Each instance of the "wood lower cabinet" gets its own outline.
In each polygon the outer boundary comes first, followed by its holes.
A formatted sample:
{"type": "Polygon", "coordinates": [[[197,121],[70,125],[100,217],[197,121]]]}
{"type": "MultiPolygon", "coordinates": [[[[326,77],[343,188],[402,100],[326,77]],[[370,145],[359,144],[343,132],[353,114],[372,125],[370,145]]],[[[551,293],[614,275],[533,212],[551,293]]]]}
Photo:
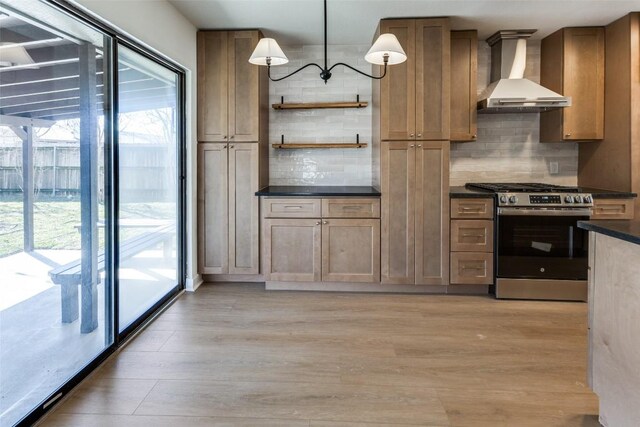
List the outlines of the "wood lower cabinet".
{"type": "Polygon", "coordinates": [[[375,137],[384,140],[442,140],[449,139],[450,125],[450,26],[448,18],[429,18],[425,19],[386,19],[380,21],[377,33],[392,33],[397,37],[407,55],[407,62],[389,67],[385,79],[374,81],[374,122],[379,122],[379,126],[374,123],[375,137]]]}
{"type": "Polygon", "coordinates": [[[333,282],[376,282],[380,280],[380,219],[329,219],[323,220],[322,229],[322,280],[333,282]]]}
{"type": "Polygon", "coordinates": [[[345,218],[344,208],[351,206],[377,206],[380,199],[348,198],[313,199],[301,197],[302,198],[266,198],[262,199],[263,219],[263,259],[264,271],[267,281],[297,282],[321,282],[374,283],[380,281],[380,220],[376,218],[369,218],[370,213],[366,209],[349,211],[351,218],[345,218]],[[288,206],[299,206],[297,216],[292,218],[288,206]],[[322,204],[325,208],[321,216],[319,208],[322,204]],[[318,206],[317,212],[312,206],[318,206]],[[340,207],[336,211],[332,206],[340,207]]]}
{"type": "Polygon", "coordinates": [[[629,220],[634,218],[634,205],[635,199],[632,198],[628,199],[601,199],[599,198],[594,200],[593,213],[590,219],[593,220],[629,220]]]}
{"type": "Polygon", "coordinates": [[[540,142],[583,141],[603,140],[604,136],[605,80],[605,29],[600,27],[563,28],[543,39],[541,46],[541,85],[572,99],[572,106],[548,111],[540,113],[540,142]]]}
{"type": "Polygon", "coordinates": [[[451,31],[451,90],[451,106],[450,110],[451,118],[450,141],[455,142],[477,141],[477,52],[478,44],[477,31],[472,31],[451,31]]]}
{"type": "Polygon", "coordinates": [[[382,142],[380,155],[381,171],[382,208],[381,213],[381,282],[389,284],[448,285],[449,210],[447,201],[449,169],[449,141],[425,142],[401,141],[403,142],[382,142]]]}
{"type": "Polygon", "coordinates": [[[264,263],[264,272],[267,280],[278,281],[305,281],[309,282],[320,281],[322,277],[322,255],[321,248],[322,228],[320,219],[264,219],[262,224],[264,243],[263,247],[264,263]]]}
{"type": "Polygon", "coordinates": [[[494,223],[493,219],[494,203],[494,198],[455,198],[450,200],[451,211],[450,254],[450,281],[452,285],[490,285],[494,283],[494,223]]]}
{"type": "Polygon", "coordinates": [[[223,143],[200,143],[199,148],[199,202],[198,217],[200,233],[199,240],[199,271],[204,274],[259,274],[259,202],[255,193],[259,188],[259,145],[254,143],[227,144],[223,143]]]}

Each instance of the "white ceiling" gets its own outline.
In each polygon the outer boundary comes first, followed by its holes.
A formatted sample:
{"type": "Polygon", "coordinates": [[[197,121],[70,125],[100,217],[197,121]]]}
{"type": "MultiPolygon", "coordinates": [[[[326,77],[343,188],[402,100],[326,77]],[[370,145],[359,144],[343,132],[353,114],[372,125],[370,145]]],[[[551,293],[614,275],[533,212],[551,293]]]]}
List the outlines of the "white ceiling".
{"type": "MultiPolygon", "coordinates": [[[[431,16],[451,16],[453,29],[478,29],[480,38],[484,39],[499,29],[539,29],[533,37],[539,39],[562,27],[605,25],[631,11],[640,11],[640,0],[328,0],[328,44],[370,44],[377,24],[381,18],[431,16]]],[[[261,28],[266,36],[274,37],[282,44],[322,44],[323,30],[323,0],[168,0],[199,29],[250,28],[261,28]]]]}

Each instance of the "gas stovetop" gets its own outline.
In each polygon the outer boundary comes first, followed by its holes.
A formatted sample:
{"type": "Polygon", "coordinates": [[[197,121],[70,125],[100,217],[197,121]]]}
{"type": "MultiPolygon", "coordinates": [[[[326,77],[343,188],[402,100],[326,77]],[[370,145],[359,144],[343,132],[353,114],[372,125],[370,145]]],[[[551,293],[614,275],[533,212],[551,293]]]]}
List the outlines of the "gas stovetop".
{"type": "Polygon", "coordinates": [[[580,188],[539,183],[467,183],[466,188],[477,190],[482,190],[492,192],[497,194],[498,206],[505,206],[525,208],[538,208],[542,209],[555,208],[588,208],[594,205],[591,194],[582,192],[580,188]]]}
{"type": "Polygon", "coordinates": [[[540,193],[542,192],[546,193],[551,192],[574,193],[580,192],[579,187],[572,187],[549,184],[537,183],[468,183],[465,187],[472,189],[479,189],[497,193],[502,192],[517,192],[540,193]]]}

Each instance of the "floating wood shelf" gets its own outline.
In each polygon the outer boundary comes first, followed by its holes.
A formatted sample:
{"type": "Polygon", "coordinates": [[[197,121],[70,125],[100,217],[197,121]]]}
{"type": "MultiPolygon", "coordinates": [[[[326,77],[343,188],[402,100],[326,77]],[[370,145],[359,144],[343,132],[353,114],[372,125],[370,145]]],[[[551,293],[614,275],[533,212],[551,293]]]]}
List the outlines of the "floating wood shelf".
{"type": "Polygon", "coordinates": [[[332,148],[362,148],[367,146],[367,143],[284,143],[271,144],[273,148],[282,149],[309,149],[332,148]]]}
{"type": "Polygon", "coordinates": [[[286,103],[272,104],[272,108],[276,110],[297,109],[317,109],[340,108],[364,108],[368,106],[368,102],[329,102],[307,103],[286,103]]]}

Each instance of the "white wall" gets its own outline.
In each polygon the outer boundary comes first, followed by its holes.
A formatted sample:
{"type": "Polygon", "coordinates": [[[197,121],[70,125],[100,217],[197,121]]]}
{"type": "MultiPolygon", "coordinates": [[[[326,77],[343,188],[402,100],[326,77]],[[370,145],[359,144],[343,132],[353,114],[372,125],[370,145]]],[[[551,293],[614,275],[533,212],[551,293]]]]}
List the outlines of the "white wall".
{"type": "Polygon", "coordinates": [[[196,183],[197,179],[196,100],[196,28],[168,2],[164,0],[73,0],[75,4],[105,21],[155,51],[179,64],[187,70],[187,104],[186,108],[187,126],[187,248],[187,289],[191,290],[199,285],[200,279],[197,273],[197,256],[196,183]]]}
{"type": "MultiPolygon", "coordinates": [[[[360,135],[361,141],[369,143],[368,148],[350,149],[270,149],[270,185],[371,185],[371,104],[366,108],[356,109],[270,110],[270,143],[280,142],[280,136],[284,134],[286,142],[335,142],[339,143],[356,142],[356,134],[360,135]]],[[[361,101],[371,102],[372,86],[370,79],[340,65],[332,70],[332,76],[326,85],[320,77],[318,68],[311,67],[283,81],[270,83],[270,104],[279,103],[282,95],[289,102],[355,101],[359,93],[361,101]]],[[[311,62],[323,65],[323,45],[283,46],[290,61],[286,66],[272,67],[272,75],[275,79],[311,62]]],[[[371,73],[371,66],[363,58],[370,46],[350,45],[329,46],[328,55],[330,63],[345,62],[363,72],[371,73]]]]}

